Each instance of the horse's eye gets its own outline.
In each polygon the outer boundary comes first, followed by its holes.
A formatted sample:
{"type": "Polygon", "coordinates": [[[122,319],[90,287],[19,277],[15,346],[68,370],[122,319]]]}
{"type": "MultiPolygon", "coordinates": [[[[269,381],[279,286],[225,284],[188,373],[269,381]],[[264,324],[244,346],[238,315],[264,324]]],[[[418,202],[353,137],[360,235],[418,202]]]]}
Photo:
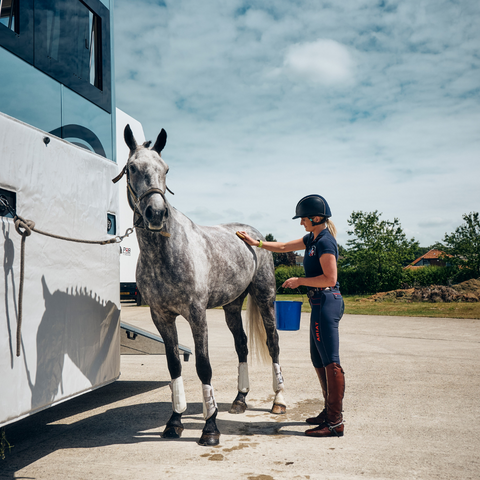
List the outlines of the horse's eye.
{"type": "Polygon", "coordinates": [[[165,174],[168,174],[169,170],[169,169],[168,167],[165,174]]]}
{"type": "Polygon", "coordinates": [[[131,174],[135,174],[137,170],[135,166],[133,165],[132,164],[129,168],[129,170],[131,174]]]}

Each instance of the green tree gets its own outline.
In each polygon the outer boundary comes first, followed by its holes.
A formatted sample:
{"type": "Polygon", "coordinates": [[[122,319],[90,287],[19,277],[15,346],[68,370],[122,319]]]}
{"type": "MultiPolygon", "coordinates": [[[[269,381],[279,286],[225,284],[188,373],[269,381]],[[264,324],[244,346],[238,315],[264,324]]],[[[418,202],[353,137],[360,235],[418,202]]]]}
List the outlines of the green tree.
{"type": "MultiPolygon", "coordinates": [[[[296,266],[296,258],[294,252],[280,253],[273,252],[274,267],[277,267],[281,265],[288,266],[296,266]]],[[[277,242],[277,241],[271,233],[270,233],[265,236],[266,241],[277,242]]]]}
{"type": "Polygon", "coordinates": [[[352,230],[348,231],[348,235],[354,237],[347,240],[347,248],[342,252],[344,257],[340,262],[340,269],[345,271],[349,278],[354,278],[358,289],[358,293],[369,293],[399,288],[402,274],[402,267],[414,260],[419,244],[413,238],[408,240],[401,226],[400,221],[396,218],[392,221],[380,219],[381,215],[378,211],[370,212],[352,212],[348,223],[352,230]]]}
{"type": "Polygon", "coordinates": [[[451,264],[460,266],[464,272],[468,271],[470,277],[476,278],[480,277],[480,220],[478,212],[473,212],[462,215],[464,223],[457,228],[454,233],[449,234],[445,234],[444,241],[445,253],[453,257],[445,257],[451,264]]]}

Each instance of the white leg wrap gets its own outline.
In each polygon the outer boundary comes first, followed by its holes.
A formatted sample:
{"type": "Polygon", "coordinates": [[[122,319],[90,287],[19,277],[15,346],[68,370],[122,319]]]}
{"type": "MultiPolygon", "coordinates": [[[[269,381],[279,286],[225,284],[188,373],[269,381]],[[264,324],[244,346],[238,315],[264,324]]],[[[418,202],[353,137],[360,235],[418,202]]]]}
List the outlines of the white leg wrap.
{"type": "Polygon", "coordinates": [[[245,362],[241,362],[238,366],[238,391],[244,393],[248,393],[249,391],[249,385],[248,364],[245,362]]]}
{"type": "Polygon", "coordinates": [[[286,407],[286,402],[283,395],[282,391],[278,391],[280,392],[277,392],[274,400],[274,404],[277,405],[282,405],[286,407]]]}
{"type": "Polygon", "coordinates": [[[282,390],[284,389],[284,382],[282,374],[280,365],[276,363],[272,363],[273,383],[273,389],[275,393],[277,393],[282,390]]]}
{"type": "Polygon", "coordinates": [[[282,374],[280,365],[276,363],[272,363],[273,383],[273,389],[276,395],[275,394],[274,404],[286,406],[286,403],[283,394],[284,386],[284,382],[282,374]]]}
{"type": "Polygon", "coordinates": [[[217,405],[214,396],[214,391],[211,385],[202,384],[203,396],[203,412],[205,420],[209,419],[215,412],[217,405]]]}
{"type": "Polygon", "coordinates": [[[185,394],[184,390],[184,386],[182,376],[172,380],[170,384],[170,388],[172,392],[172,399],[173,411],[177,413],[182,413],[186,410],[187,406],[185,394]]]}

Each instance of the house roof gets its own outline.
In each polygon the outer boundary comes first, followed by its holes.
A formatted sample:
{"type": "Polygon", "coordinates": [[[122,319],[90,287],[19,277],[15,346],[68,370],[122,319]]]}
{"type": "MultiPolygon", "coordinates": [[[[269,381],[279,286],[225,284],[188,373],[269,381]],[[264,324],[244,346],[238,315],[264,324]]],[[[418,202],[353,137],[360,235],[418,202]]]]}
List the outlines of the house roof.
{"type": "Polygon", "coordinates": [[[407,269],[410,268],[421,268],[421,266],[416,266],[416,265],[419,261],[423,259],[430,260],[439,259],[440,256],[445,255],[445,252],[442,251],[437,249],[431,249],[423,255],[422,256],[418,258],[405,268],[407,269]]]}
{"type": "MultiPolygon", "coordinates": [[[[444,252],[440,250],[434,249],[432,249],[430,250],[422,256],[417,259],[417,261],[421,259],[423,258],[426,259],[436,259],[440,257],[440,256],[444,254],[444,252]]],[[[416,261],[414,262],[415,264],[416,262],[416,261]]]]}

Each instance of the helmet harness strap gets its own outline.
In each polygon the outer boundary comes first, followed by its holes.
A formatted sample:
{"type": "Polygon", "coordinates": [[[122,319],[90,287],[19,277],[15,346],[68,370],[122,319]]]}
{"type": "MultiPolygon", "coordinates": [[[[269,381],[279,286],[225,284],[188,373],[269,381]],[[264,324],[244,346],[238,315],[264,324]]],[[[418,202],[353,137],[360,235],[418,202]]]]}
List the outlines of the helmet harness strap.
{"type": "MultiPolygon", "coordinates": [[[[314,227],[315,226],[320,225],[326,222],[327,221],[327,217],[320,217],[322,218],[320,222],[314,222],[313,217],[312,215],[312,217],[308,217],[314,227]]],[[[318,216],[320,216],[319,214],[318,216]]]]}

